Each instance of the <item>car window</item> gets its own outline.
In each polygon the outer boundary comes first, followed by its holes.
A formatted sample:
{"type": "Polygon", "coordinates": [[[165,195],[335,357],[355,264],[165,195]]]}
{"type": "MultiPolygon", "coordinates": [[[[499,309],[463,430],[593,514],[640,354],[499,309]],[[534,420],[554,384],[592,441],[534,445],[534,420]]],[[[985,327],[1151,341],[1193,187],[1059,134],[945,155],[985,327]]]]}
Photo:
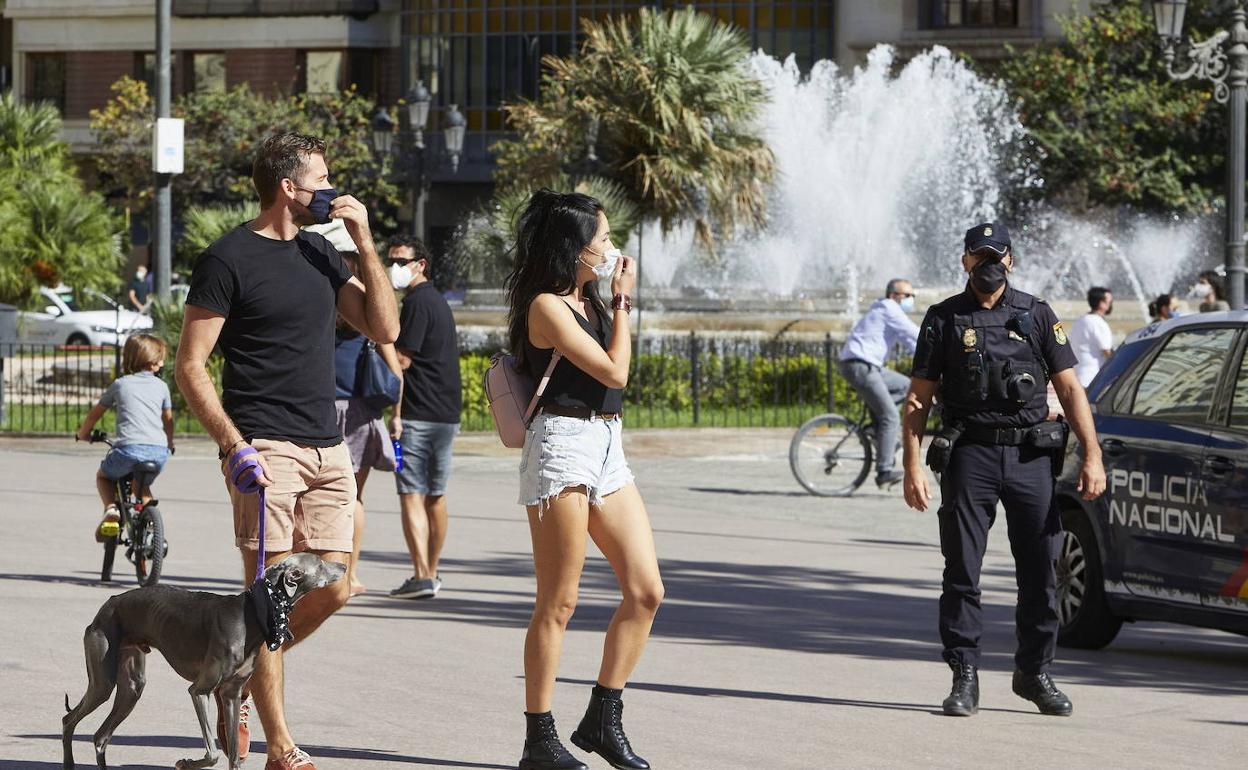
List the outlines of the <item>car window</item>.
{"type": "Polygon", "coordinates": [[[1248,355],[1244,355],[1236,381],[1231,407],[1230,426],[1248,429],[1248,355]]]}
{"type": "Polygon", "coordinates": [[[76,303],[72,291],[63,291],[56,293],[59,298],[71,312],[78,312],[80,309],[76,303]]]}
{"type": "Polygon", "coordinates": [[[1236,337],[1236,329],[1224,327],[1178,331],[1170,338],[1139,381],[1131,411],[1133,415],[1156,417],[1181,422],[1202,422],[1206,420],[1212,406],[1218,381],[1226,358],[1236,337]]]}

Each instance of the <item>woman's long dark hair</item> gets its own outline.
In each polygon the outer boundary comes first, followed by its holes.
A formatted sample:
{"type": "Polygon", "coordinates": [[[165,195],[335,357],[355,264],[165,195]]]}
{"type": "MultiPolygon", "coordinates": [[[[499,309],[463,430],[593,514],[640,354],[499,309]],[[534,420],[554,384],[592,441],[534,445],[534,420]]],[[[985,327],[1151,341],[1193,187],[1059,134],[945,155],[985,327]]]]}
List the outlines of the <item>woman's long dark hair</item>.
{"type": "Polygon", "coordinates": [[[1199,273],[1198,278],[1206,281],[1212,288],[1211,296],[1205,301],[1220,301],[1225,299],[1225,285],[1221,277],[1216,271],[1209,270],[1199,273]]]}
{"type": "MultiPolygon", "coordinates": [[[[604,211],[601,201],[582,193],[560,193],[544,188],[533,193],[517,224],[517,235],[514,251],[514,267],[505,284],[509,306],[508,319],[510,352],[522,363],[528,334],[527,317],[529,306],[538,295],[547,292],[562,295],[570,294],[575,287],[578,258],[597,233],[599,214],[604,211]]],[[[590,281],[581,289],[600,319],[606,318],[605,307],[597,292],[595,282],[590,281]]]]}

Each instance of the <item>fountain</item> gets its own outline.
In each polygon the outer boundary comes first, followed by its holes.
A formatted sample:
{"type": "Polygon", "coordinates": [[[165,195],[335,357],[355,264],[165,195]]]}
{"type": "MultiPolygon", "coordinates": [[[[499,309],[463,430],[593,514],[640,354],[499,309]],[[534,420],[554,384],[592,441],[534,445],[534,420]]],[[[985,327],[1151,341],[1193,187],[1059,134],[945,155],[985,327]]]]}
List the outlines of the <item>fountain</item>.
{"type": "Polygon", "coordinates": [[[1195,272],[1216,228],[1211,220],[1150,217],[1124,210],[1083,218],[1042,205],[1020,203],[1043,184],[1026,151],[1030,140],[1002,83],[983,78],[944,47],[935,46],[897,67],[893,49],[882,45],[871,51],[863,65],[844,75],[830,61],[820,61],[804,77],[791,58],[783,63],[759,51],[747,63],[766,88],[770,104],[762,111],[760,131],[776,155],[778,174],[770,194],[766,230],[717,244],[714,258],[695,242],[691,226],[661,232],[657,223],[647,222],[625,247],[626,253],[641,254],[642,300],[649,313],[650,328],[706,328],[709,324],[740,323],[743,328],[779,329],[796,317],[809,319],[804,331],[840,330],[893,277],[908,277],[924,288],[919,305],[956,290],[964,280],[959,261],[965,227],[999,217],[1010,224],[1020,264],[1014,284],[1052,300],[1068,300],[1058,310],[1066,319],[1084,311],[1082,297],[1089,285],[1102,284],[1138,301],[1139,316],[1130,311],[1122,322],[1138,320],[1152,295],[1179,288],[1175,283],[1195,272]],[[721,311],[717,321],[702,311],[721,311]]]}

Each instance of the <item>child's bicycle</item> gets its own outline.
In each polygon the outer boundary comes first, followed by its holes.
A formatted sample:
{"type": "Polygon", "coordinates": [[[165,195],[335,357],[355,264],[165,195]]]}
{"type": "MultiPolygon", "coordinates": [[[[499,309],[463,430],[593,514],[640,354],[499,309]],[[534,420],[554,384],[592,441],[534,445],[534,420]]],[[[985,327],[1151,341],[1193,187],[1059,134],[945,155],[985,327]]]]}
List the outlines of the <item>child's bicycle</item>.
{"type": "MultiPolygon", "coordinates": [[[[148,489],[160,471],[158,466],[151,462],[139,462],[131,473],[116,482],[116,497],[120,520],[117,534],[107,537],[104,542],[104,555],[101,577],[102,582],[111,582],[116,548],[119,544],[125,547],[125,557],[133,563],[138,583],[142,586],[155,585],[159,580],[168,545],[165,539],[163,521],[155,498],[144,504],[141,490],[148,489]]],[[[90,435],[90,443],[102,442],[114,446],[103,431],[95,430],[90,435]]]]}

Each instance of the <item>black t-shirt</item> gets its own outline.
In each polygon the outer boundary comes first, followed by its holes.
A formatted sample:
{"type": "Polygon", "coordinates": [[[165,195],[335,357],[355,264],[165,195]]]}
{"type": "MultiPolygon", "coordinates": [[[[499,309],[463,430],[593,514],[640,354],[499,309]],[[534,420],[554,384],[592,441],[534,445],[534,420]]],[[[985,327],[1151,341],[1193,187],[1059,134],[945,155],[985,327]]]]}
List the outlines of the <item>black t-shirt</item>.
{"type": "Polygon", "coordinates": [[[400,311],[400,333],[394,345],[412,358],[412,362],[405,372],[401,415],[402,419],[441,423],[459,423],[462,404],[460,365],[456,325],[449,305],[431,281],[426,281],[411,289],[403,299],[400,311]]]}
{"type": "MultiPolygon", "coordinates": [[[[1029,342],[1013,328],[1009,320],[1028,310],[1034,319],[1034,335],[1050,377],[1057,373],[1074,367],[1077,361],[1055,312],[1047,303],[1023,292],[1008,287],[994,308],[984,310],[969,287],[965,291],[929,308],[922,325],[913,362],[912,377],[941,382],[941,394],[949,410],[949,402],[956,402],[968,393],[949,391],[955,387],[966,390],[965,385],[959,382],[955,368],[963,365],[965,356],[974,349],[982,351],[988,367],[991,362],[1035,360],[1029,342]]],[[[973,408],[950,409],[969,424],[996,427],[1019,427],[1032,425],[1046,419],[1048,408],[1045,390],[1040,387],[1026,404],[1021,405],[1001,399],[990,399],[973,408]]]]}
{"type": "Polygon", "coordinates": [[[140,279],[136,277],[131,282],[129,287],[134,293],[139,304],[145,303],[150,293],[149,287],[145,279],[140,279]]]}
{"type": "Polygon", "coordinates": [[[198,258],[193,269],[187,303],[226,316],[218,343],[225,360],[222,404],[244,437],[291,441],[304,446],[329,447],[342,441],[335,410],[335,322],[338,291],[352,276],[336,249],[321,235],[302,231],[291,241],[269,239],[241,224],[208,247],[198,258]]]}

